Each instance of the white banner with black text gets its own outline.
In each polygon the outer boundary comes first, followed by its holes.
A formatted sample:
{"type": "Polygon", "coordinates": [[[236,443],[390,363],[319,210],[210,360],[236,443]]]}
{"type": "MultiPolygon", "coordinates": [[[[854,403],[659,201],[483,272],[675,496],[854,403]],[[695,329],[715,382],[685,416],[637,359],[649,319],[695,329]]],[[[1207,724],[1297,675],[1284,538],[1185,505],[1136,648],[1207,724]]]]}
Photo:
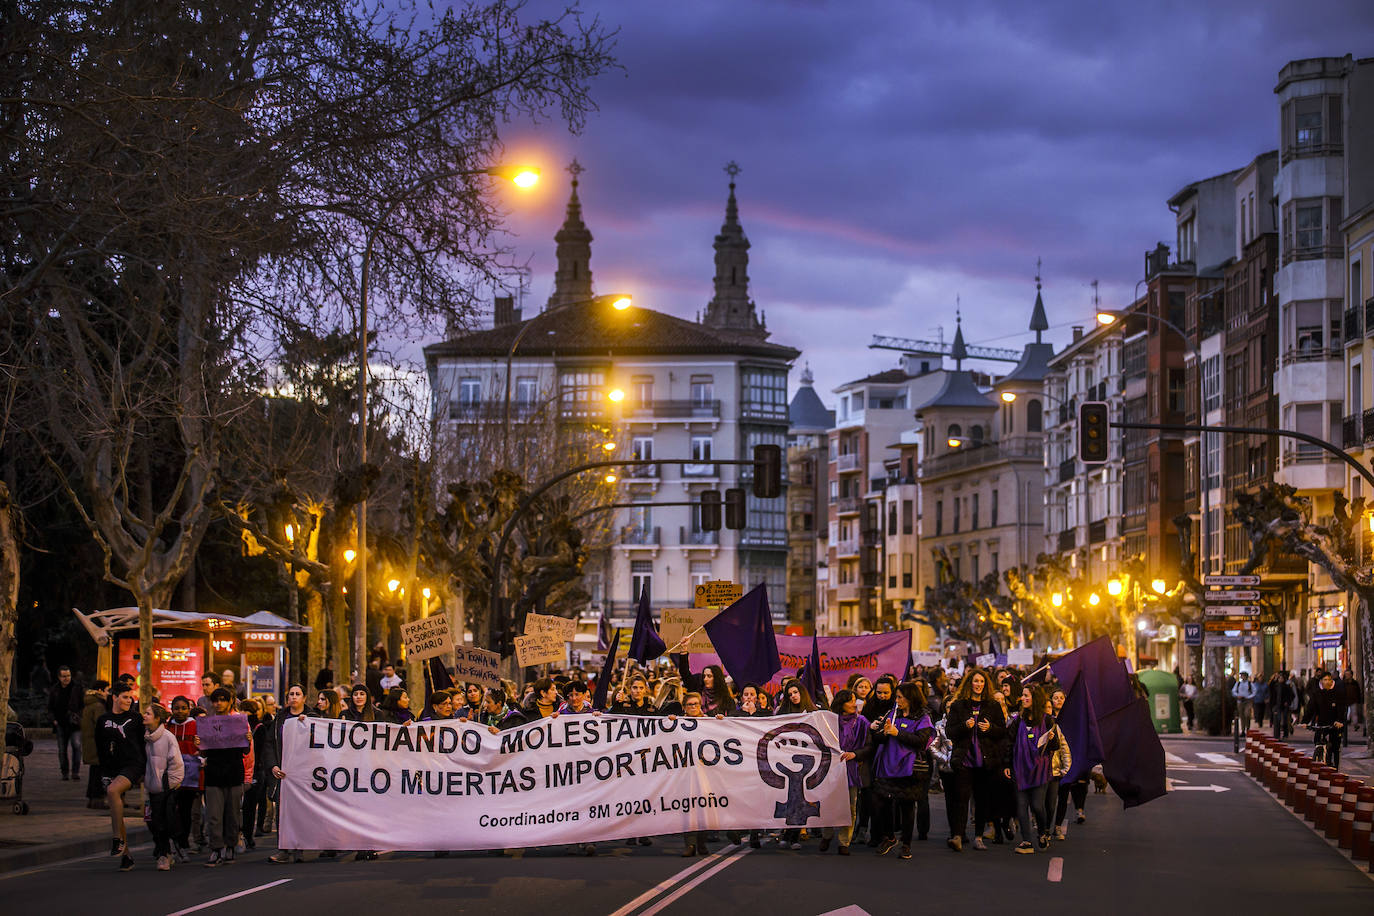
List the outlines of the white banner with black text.
{"type": "Polygon", "coordinates": [[[279,845],[289,849],[385,850],[464,850],[571,844],[691,831],[833,826],[850,822],[846,766],[840,759],[835,713],[819,712],[770,718],[649,718],[581,714],[548,718],[495,734],[480,725],[452,720],[405,725],[313,719],[284,722],[279,845]]]}

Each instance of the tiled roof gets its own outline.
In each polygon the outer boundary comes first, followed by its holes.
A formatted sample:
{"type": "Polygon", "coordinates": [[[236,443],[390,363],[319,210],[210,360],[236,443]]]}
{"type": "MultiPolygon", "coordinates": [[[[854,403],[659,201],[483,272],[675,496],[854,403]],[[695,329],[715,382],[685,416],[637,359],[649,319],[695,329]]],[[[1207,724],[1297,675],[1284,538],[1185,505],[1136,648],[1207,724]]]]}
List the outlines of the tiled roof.
{"type": "Polygon", "coordinates": [[[995,404],[988,396],[979,390],[970,372],[962,370],[948,372],[940,389],[930,400],[915,407],[918,413],[926,408],[949,407],[995,408],[995,404]]]}
{"type": "Polygon", "coordinates": [[[789,406],[789,427],[795,430],[827,430],[833,427],[835,416],[834,411],[826,409],[812,386],[807,384],[799,387],[789,406]]]}
{"type": "Polygon", "coordinates": [[[604,301],[568,306],[547,317],[542,314],[526,320],[429,345],[424,350],[427,360],[442,357],[504,357],[523,326],[533,323],[519,344],[518,356],[589,356],[722,354],[762,356],[791,362],[800,354],[795,348],[739,336],[635,305],[624,312],[612,309],[604,301]]]}

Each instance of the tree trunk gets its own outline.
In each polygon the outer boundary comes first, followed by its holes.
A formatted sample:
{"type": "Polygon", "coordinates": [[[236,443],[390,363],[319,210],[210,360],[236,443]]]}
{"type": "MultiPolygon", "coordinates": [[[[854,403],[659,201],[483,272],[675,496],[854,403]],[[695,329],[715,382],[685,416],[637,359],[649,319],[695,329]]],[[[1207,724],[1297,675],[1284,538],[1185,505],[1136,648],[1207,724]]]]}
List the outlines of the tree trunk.
{"type": "Polygon", "coordinates": [[[9,489],[6,483],[0,481],[0,735],[3,735],[7,722],[7,712],[16,644],[17,602],[20,575],[18,527],[18,511],[11,502],[9,489]]]}
{"type": "Polygon", "coordinates": [[[308,635],[305,668],[297,680],[304,685],[309,684],[317,672],[326,665],[328,631],[323,606],[323,597],[318,589],[309,585],[305,586],[306,609],[306,624],[311,627],[312,632],[308,635]]]}
{"type": "MultiPolygon", "coordinates": [[[[287,619],[294,624],[299,624],[299,597],[296,580],[290,563],[283,563],[280,567],[280,577],[286,590],[287,606],[287,619]]],[[[302,664],[301,653],[301,633],[292,633],[287,636],[288,666],[284,673],[286,685],[300,681],[302,664]]]]}
{"type": "Polygon", "coordinates": [[[1366,745],[1369,750],[1374,751],[1374,690],[1370,690],[1371,678],[1374,674],[1374,620],[1370,617],[1374,610],[1369,595],[1361,591],[1355,593],[1354,606],[1361,647],[1361,670],[1356,674],[1364,690],[1364,700],[1363,709],[1366,728],[1366,745]]]}
{"type": "MultiPolygon", "coordinates": [[[[344,683],[348,673],[346,669],[351,656],[351,647],[348,628],[348,609],[342,585],[330,588],[330,618],[332,622],[330,637],[330,665],[335,673],[335,683],[344,683]]],[[[335,567],[335,573],[331,578],[334,583],[342,583],[346,581],[345,570],[335,567]]]]}
{"type": "Polygon", "coordinates": [[[147,710],[153,702],[153,686],[151,677],[153,653],[153,623],[152,614],[155,607],[152,596],[141,588],[136,595],[137,604],[139,611],[139,650],[138,675],[140,709],[147,710]]]}

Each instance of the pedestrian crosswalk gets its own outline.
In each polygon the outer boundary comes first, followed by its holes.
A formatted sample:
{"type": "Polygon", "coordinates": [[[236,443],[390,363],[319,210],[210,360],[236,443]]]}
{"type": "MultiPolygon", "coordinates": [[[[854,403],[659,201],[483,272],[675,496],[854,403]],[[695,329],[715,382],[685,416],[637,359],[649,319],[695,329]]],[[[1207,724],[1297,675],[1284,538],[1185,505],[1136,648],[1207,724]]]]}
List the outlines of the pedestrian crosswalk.
{"type": "Polygon", "coordinates": [[[1228,753],[1208,752],[1189,752],[1177,753],[1166,750],[1165,755],[1166,765],[1172,769],[1197,768],[1215,768],[1238,769],[1243,765],[1236,755],[1228,753]]]}

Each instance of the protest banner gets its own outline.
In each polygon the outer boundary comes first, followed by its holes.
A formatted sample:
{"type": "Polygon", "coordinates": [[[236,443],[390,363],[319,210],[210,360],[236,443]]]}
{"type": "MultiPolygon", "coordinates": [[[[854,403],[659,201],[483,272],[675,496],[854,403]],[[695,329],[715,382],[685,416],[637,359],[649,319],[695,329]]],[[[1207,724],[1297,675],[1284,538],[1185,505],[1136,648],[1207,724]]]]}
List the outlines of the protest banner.
{"type": "MultiPolygon", "coordinates": [[[[892,673],[901,679],[910,660],[911,630],[863,636],[817,636],[820,655],[822,682],[833,689],[842,688],[852,674],[859,673],[873,681],[882,673],[892,673]]],[[[779,635],[775,638],[783,667],[765,687],[773,693],[780,687],[783,678],[795,676],[811,655],[812,637],[779,635]]],[[[689,664],[692,671],[697,674],[709,665],[720,664],[718,656],[711,652],[689,654],[689,664]]]]}
{"type": "Polygon", "coordinates": [[[199,749],[203,750],[248,747],[251,741],[246,714],[228,714],[226,715],[207,715],[196,720],[197,734],[200,739],[199,749]]]}
{"type": "Polygon", "coordinates": [[[1024,666],[1033,664],[1035,654],[1033,649],[1008,649],[1006,654],[1007,658],[1007,664],[1015,666],[1024,666]]]}
{"type": "Polygon", "coordinates": [[[743,596],[743,588],[742,584],[726,580],[713,580],[696,585],[694,602],[696,608],[725,607],[733,603],[743,596]]]}
{"type": "Polygon", "coordinates": [[[996,662],[996,655],[992,653],[979,654],[975,659],[975,663],[978,667],[985,668],[992,667],[996,662]]]}
{"type": "Polygon", "coordinates": [[[926,651],[918,650],[911,653],[912,664],[917,666],[928,667],[940,666],[942,660],[941,652],[936,651],[926,651]]]}
{"type": "Polygon", "coordinates": [[[577,623],[575,619],[551,615],[544,615],[531,612],[526,615],[525,628],[525,635],[531,635],[551,633],[559,636],[562,641],[567,642],[573,640],[576,634],[577,623]]]}
{"type": "Polygon", "coordinates": [[[515,637],[514,642],[517,661],[521,667],[534,667],[540,665],[560,662],[564,659],[567,642],[556,633],[537,633],[515,637]]]}
{"type": "Polygon", "coordinates": [[[447,617],[442,614],[416,620],[403,622],[400,628],[407,658],[417,660],[423,660],[450,652],[453,648],[447,617]]]}
{"type": "Polygon", "coordinates": [[[665,609],[661,611],[659,630],[660,636],[670,649],[676,646],[690,633],[691,638],[686,647],[678,651],[713,653],[714,649],[706,632],[702,627],[720,611],[714,608],[692,608],[688,609],[665,609]]]}
{"type": "Polygon", "coordinates": [[[500,687],[498,670],[500,661],[499,653],[469,646],[458,646],[454,648],[455,662],[455,679],[459,684],[475,683],[485,687],[500,687]]]}
{"type": "Polygon", "coordinates": [[[574,844],[700,830],[816,828],[850,823],[847,771],[837,746],[838,717],[828,711],[769,718],[646,718],[606,715],[547,718],[493,735],[479,725],[454,721],[408,724],[291,719],[283,724],[283,754],[279,829],[281,848],[388,850],[466,850],[574,844]]]}

